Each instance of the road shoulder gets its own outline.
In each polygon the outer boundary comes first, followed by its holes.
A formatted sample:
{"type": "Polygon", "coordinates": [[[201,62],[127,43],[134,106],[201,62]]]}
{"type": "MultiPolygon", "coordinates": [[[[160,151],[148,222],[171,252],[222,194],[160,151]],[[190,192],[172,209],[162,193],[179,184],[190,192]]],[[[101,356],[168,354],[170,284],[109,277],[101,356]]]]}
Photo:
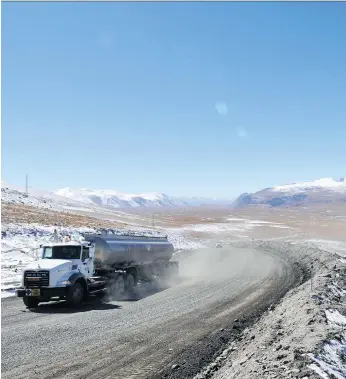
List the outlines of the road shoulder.
{"type": "Polygon", "coordinates": [[[306,269],[310,264],[311,274],[305,271],[305,281],[299,286],[292,289],[276,304],[268,308],[257,323],[243,330],[219,355],[216,360],[195,377],[200,379],[208,378],[221,379],[250,377],[255,378],[346,378],[345,352],[346,348],[346,309],[345,304],[346,290],[346,270],[345,261],[335,254],[319,249],[306,247],[302,244],[278,243],[258,241],[254,244],[269,250],[276,250],[284,259],[289,260],[293,263],[304,262],[306,269]]]}

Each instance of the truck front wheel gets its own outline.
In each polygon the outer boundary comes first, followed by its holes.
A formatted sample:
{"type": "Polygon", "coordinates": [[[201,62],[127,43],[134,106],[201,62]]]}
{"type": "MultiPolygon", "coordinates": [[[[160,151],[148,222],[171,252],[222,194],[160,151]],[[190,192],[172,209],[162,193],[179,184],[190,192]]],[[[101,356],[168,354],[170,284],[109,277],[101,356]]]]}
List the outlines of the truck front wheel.
{"type": "Polygon", "coordinates": [[[72,306],[79,306],[83,303],[84,297],[84,290],[83,286],[79,283],[75,283],[69,290],[67,296],[67,303],[72,306]]]}
{"type": "Polygon", "coordinates": [[[29,296],[24,296],[23,299],[24,304],[29,308],[36,308],[38,306],[39,302],[39,300],[37,298],[29,296]]]}

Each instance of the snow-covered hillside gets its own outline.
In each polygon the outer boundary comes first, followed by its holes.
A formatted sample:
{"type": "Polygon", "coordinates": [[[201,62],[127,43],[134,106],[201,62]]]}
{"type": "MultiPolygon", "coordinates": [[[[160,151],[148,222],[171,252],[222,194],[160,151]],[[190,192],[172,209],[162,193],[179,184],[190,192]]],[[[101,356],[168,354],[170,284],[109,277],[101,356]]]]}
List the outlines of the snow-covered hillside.
{"type": "Polygon", "coordinates": [[[319,203],[346,202],[346,182],[343,178],[339,180],[335,180],[331,178],[325,178],[314,181],[282,185],[264,189],[255,193],[245,193],[239,196],[233,204],[234,207],[242,207],[250,205],[261,205],[278,206],[299,205],[315,203],[315,204],[319,203]]]}
{"type": "MultiPolygon", "coordinates": [[[[52,192],[30,188],[28,194],[27,194],[23,188],[10,185],[2,181],[1,186],[1,200],[3,203],[25,205],[43,209],[63,212],[84,211],[93,212],[99,208],[94,204],[93,205],[80,202],[53,194],[52,192]]],[[[103,209],[102,209],[102,211],[108,211],[103,209]]]]}

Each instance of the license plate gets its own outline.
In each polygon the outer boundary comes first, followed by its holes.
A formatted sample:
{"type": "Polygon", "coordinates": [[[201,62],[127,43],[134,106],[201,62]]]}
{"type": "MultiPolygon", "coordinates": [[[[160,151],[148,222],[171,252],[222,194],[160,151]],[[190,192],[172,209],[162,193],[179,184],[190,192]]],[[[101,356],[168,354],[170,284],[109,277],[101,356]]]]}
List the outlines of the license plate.
{"type": "Polygon", "coordinates": [[[40,296],[40,289],[32,289],[31,292],[31,296],[40,296]]]}

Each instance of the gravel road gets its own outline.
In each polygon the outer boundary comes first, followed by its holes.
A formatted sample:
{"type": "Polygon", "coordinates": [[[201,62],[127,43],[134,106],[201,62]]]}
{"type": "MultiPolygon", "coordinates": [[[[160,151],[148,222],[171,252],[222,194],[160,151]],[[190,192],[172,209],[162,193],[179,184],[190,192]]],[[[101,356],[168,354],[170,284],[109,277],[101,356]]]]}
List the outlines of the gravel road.
{"type": "Polygon", "coordinates": [[[187,378],[192,377],[215,353],[214,349],[219,349],[220,331],[229,330],[235,318],[246,317],[273,301],[293,284],[294,279],[289,266],[277,257],[257,250],[249,249],[224,248],[201,250],[181,260],[180,267],[182,279],[179,284],[160,292],[155,292],[148,286],[142,286],[138,291],[137,300],[103,303],[97,300],[91,301],[78,311],[67,308],[64,303],[42,304],[34,311],[27,311],[20,299],[12,298],[2,300],[2,377],[19,379],[75,378],[101,379],[106,378],[155,378],[161,376],[187,378]]]}

